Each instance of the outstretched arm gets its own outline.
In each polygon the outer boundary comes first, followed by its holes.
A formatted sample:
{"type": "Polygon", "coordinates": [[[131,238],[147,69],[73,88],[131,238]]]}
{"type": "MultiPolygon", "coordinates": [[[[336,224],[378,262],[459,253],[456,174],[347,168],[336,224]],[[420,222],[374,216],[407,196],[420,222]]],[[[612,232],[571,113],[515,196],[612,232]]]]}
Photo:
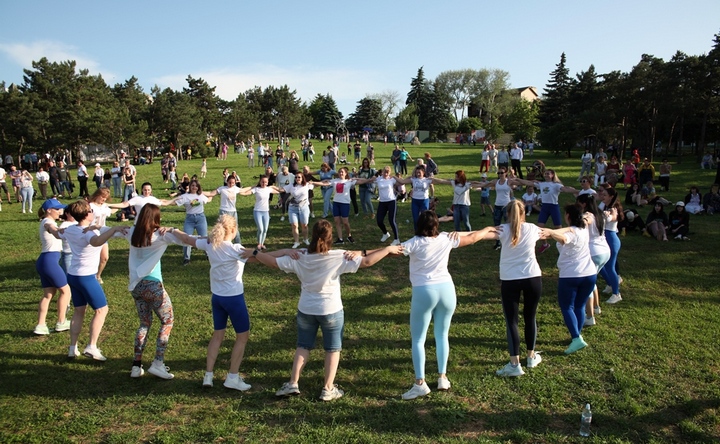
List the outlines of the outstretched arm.
{"type": "Polygon", "coordinates": [[[567,237],[564,235],[571,229],[567,227],[565,228],[555,230],[546,228],[541,229],[542,236],[541,237],[546,239],[551,238],[561,244],[565,244],[567,241],[567,237]]]}
{"type": "Polygon", "coordinates": [[[115,233],[120,232],[124,234],[129,230],[128,226],[118,225],[120,226],[115,226],[103,232],[99,235],[92,237],[89,242],[91,246],[97,247],[101,246],[107,242],[115,233]]]}
{"type": "Polygon", "coordinates": [[[435,184],[447,185],[451,185],[453,184],[451,180],[445,179],[441,179],[433,177],[432,179],[432,183],[435,184]]]}
{"type": "Polygon", "coordinates": [[[459,247],[470,245],[482,240],[496,240],[498,237],[498,233],[496,228],[492,226],[488,226],[480,230],[469,232],[455,232],[450,235],[453,236],[457,236],[459,240],[459,247]]]}
{"type": "Polygon", "coordinates": [[[403,245],[398,245],[394,246],[390,246],[380,249],[366,251],[364,256],[360,264],[360,268],[364,268],[369,267],[375,264],[384,258],[389,255],[397,255],[402,254],[403,249],[403,245]]]}

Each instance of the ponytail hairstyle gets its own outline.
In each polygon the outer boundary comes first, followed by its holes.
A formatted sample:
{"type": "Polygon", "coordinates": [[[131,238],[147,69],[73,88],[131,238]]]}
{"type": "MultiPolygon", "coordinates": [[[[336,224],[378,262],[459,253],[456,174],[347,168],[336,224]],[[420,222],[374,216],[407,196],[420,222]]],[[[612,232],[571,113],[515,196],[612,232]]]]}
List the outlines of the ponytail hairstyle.
{"type": "Polygon", "coordinates": [[[519,241],[522,224],[525,222],[525,211],[524,204],[518,200],[513,200],[506,205],[507,217],[508,223],[510,227],[511,237],[511,243],[513,247],[517,246],[519,241]]]}
{"type": "Polygon", "coordinates": [[[467,178],[465,172],[462,170],[457,170],[455,173],[457,179],[456,183],[461,185],[464,186],[467,182],[467,178]]]}
{"type": "Polygon", "coordinates": [[[152,241],[152,235],[160,226],[160,210],[157,205],[148,203],[149,204],[144,205],[138,216],[130,242],[133,247],[140,248],[151,246],[152,241]]]}
{"type": "Polygon", "coordinates": [[[617,212],[617,217],[618,221],[623,220],[624,218],[624,212],[621,204],[618,200],[617,190],[610,186],[606,186],[606,193],[612,198],[610,204],[606,206],[605,210],[609,210],[612,208],[616,208],[617,212]]]}
{"type": "Polygon", "coordinates": [[[598,231],[601,235],[604,233],[605,221],[604,217],[601,217],[598,210],[594,196],[589,194],[581,194],[583,195],[578,195],[576,201],[582,205],[584,205],[584,212],[592,214],[595,220],[595,225],[598,231]]]}
{"type": "Polygon", "coordinates": [[[586,228],[586,224],[583,215],[583,210],[582,206],[578,203],[574,203],[565,206],[564,210],[569,220],[569,225],[579,228],[586,228]]]}
{"type": "Polygon", "coordinates": [[[333,241],[332,225],[326,219],[321,219],[313,225],[312,232],[312,238],[308,250],[309,253],[325,254],[329,251],[333,241]]]}
{"type": "Polygon", "coordinates": [[[213,227],[208,236],[208,241],[213,248],[217,248],[226,238],[229,233],[235,233],[237,230],[237,224],[234,217],[230,215],[221,215],[213,227]]]}

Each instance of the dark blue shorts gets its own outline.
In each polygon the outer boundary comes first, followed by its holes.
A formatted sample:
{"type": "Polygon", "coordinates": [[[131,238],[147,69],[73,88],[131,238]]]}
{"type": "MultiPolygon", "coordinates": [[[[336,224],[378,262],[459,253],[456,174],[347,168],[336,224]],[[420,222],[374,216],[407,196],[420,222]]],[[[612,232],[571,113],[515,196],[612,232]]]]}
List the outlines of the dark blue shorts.
{"type": "Polygon", "coordinates": [[[350,213],[350,204],[348,203],[333,202],[333,216],[336,217],[348,218],[350,213]]]}
{"type": "Polygon", "coordinates": [[[43,252],[36,261],[36,269],[40,277],[42,287],[45,288],[53,287],[58,288],[62,288],[68,284],[67,277],[59,263],[61,255],[61,252],[43,252]]]}
{"type": "Polygon", "coordinates": [[[227,320],[229,318],[236,333],[243,333],[249,331],[250,327],[249,315],[243,294],[235,296],[220,296],[213,294],[211,300],[214,330],[225,330],[227,327],[227,320]]]}

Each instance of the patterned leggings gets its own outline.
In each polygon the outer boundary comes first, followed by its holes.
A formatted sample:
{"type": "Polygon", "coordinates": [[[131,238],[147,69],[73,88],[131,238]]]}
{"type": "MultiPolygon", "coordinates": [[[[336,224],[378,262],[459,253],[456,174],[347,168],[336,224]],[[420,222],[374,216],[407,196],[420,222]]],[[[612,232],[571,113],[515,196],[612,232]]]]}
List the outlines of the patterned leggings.
{"type": "Polygon", "coordinates": [[[137,331],[134,346],[134,357],[135,361],[141,361],[143,352],[147,342],[147,334],[153,320],[152,313],[155,312],[162,324],[158,333],[155,359],[159,361],[163,362],[165,352],[173,325],[174,319],[172,303],[168,295],[165,291],[162,282],[147,280],[142,280],[132,291],[140,321],[140,325],[137,331]]]}

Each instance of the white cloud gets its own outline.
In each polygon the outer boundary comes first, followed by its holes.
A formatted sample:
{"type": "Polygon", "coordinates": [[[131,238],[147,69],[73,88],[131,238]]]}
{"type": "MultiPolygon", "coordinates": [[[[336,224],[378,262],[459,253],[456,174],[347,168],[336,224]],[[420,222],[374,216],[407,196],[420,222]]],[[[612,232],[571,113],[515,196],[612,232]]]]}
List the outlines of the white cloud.
{"type": "Polygon", "coordinates": [[[99,63],[93,59],[82,54],[78,48],[57,41],[42,40],[30,43],[0,43],[0,52],[5,53],[9,59],[15,62],[23,69],[32,69],[32,61],[37,61],[44,57],[51,62],[62,62],[70,60],[74,60],[78,69],[87,69],[92,74],[102,74],[105,79],[114,78],[114,73],[101,70],[99,63]]]}
{"type": "MultiPolygon", "coordinates": [[[[257,64],[249,66],[191,73],[193,78],[202,78],[210,85],[216,87],[216,94],[226,100],[233,100],[241,93],[258,86],[264,89],[269,86],[279,87],[285,85],[297,91],[297,96],[309,103],[318,94],[330,94],[336,102],[340,111],[346,115],[354,110],[356,102],[368,94],[377,93],[387,89],[377,73],[355,69],[344,69],[340,68],[326,69],[310,66],[281,67],[267,64],[257,64]]],[[[180,90],[187,85],[187,74],[173,74],[155,78],[152,81],[162,88],[168,87],[174,90],[180,90]]]]}

